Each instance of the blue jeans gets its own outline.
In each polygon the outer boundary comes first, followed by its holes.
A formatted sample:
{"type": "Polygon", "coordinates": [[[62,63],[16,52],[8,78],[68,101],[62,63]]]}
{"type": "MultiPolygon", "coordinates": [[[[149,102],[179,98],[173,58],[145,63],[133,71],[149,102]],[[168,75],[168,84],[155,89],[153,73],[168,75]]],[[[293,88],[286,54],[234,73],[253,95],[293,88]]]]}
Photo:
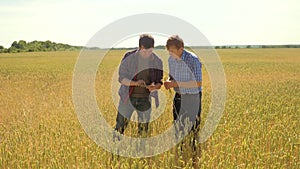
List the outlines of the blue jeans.
{"type": "Polygon", "coordinates": [[[117,117],[116,120],[116,125],[115,130],[122,134],[124,133],[125,128],[126,128],[131,117],[133,112],[136,111],[138,116],[138,133],[141,134],[144,132],[148,133],[148,127],[150,119],[151,107],[151,103],[149,98],[142,98],[130,97],[130,102],[124,103],[124,102],[120,100],[119,104],[117,117]]]}

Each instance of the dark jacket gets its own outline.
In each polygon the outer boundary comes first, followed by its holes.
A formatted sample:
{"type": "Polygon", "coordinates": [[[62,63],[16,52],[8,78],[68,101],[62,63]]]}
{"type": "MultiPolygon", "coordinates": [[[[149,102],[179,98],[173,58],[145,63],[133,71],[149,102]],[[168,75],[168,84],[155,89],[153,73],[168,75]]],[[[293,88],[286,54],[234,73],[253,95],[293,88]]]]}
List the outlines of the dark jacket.
{"type": "MultiPolygon", "coordinates": [[[[135,78],[138,72],[137,73],[138,67],[138,50],[132,50],[134,51],[127,52],[124,56],[122,60],[121,64],[119,68],[119,80],[120,84],[121,82],[124,78],[126,78],[130,80],[135,80],[135,78]]],[[[150,83],[159,83],[163,84],[162,80],[163,76],[163,67],[161,59],[154,53],[150,56],[149,68],[150,78],[150,83]]],[[[129,98],[134,87],[133,86],[129,87],[124,85],[121,85],[119,92],[120,98],[123,102],[127,102],[128,98],[129,98]]],[[[156,93],[157,95],[157,92],[152,92],[152,95],[156,93]]]]}

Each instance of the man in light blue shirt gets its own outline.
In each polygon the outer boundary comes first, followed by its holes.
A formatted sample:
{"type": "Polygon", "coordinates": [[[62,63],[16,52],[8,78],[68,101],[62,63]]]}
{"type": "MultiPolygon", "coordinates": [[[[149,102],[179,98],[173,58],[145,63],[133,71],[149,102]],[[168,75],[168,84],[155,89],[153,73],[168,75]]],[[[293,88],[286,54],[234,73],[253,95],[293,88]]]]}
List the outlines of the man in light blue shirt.
{"type": "MultiPolygon", "coordinates": [[[[199,128],[201,116],[201,108],[202,86],[202,65],[198,58],[195,54],[184,49],[184,43],[182,39],[177,35],[172,35],[167,41],[166,47],[169,52],[170,56],[168,61],[169,63],[169,80],[163,83],[167,89],[173,88],[176,93],[173,102],[173,115],[175,123],[179,123],[179,132],[183,132],[184,128],[186,128],[186,120],[192,123],[192,128],[189,128],[194,132],[194,136],[197,135],[199,128]]],[[[193,139],[193,147],[195,150],[195,137],[193,139]]]]}

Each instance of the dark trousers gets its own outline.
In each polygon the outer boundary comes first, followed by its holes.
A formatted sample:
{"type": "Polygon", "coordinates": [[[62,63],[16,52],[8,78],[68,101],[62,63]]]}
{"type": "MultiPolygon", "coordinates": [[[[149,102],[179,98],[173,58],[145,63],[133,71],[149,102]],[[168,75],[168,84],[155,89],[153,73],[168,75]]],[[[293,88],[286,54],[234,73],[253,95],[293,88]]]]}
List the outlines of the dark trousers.
{"type": "MultiPolygon", "coordinates": [[[[176,121],[181,113],[180,114],[181,102],[181,95],[177,93],[176,93],[174,98],[173,101],[173,115],[174,121],[176,121]]],[[[202,105],[201,107],[202,92],[199,93],[200,100],[199,107],[196,117],[196,122],[193,124],[192,131],[196,132],[196,131],[198,128],[200,124],[201,118],[201,109],[202,105]]]]}
{"type": "Polygon", "coordinates": [[[134,111],[136,111],[138,116],[138,133],[142,135],[143,132],[148,133],[148,128],[150,119],[151,107],[151,103],[149,98],[142,98],[130,97],[129,101],[126,103],[120,100],[117,117],[116,120],[116,125],[115,130],[122,134],[123,134],[134,111]]]}
{"type": "MultiPolygon", "coordinates": [[[[187,120],[192,121],[194,122],[192,126],[191,131],[193,132],[192,145],[194,150],[195,148],[195,140],[198,133],[200,127],[201,115],[201,106],[202,92],[200,92],[198,96],[197,94],[196,97],[201,97],[198,99],[193,99],[193,97],[190,97],[186,95],[181,95],[177,93],[175,95],[173,102],[173,113],[174,121],[177,122],[183,123],[187,120]],[[192,107],[195,105],[199,106],[199,108],[192,107]],[[189,112],[192,111],[196,111],[194,110],[199,110],[196,112],[189,112]],[[189,111],[189,107],[190,105],[191,109],[189,111]],[[182,105],[182,104],[185,104],[183,108],[182,105]]],[[[184,130],[181,128],[179,128],[179,130],[184,130]]]]}

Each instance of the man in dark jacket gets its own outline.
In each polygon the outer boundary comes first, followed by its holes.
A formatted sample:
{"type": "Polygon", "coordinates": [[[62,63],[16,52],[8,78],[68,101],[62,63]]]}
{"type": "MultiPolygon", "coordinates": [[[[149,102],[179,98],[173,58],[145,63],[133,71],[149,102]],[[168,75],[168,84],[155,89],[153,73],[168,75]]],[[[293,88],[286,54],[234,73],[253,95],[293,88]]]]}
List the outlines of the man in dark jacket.
{"type": "Polygon", "coordinates": [[[136,111],[138,116],[138,133],[141,134],[144,132],[148,133],[148,127],[150,119],[151,107],[151,103],[150,94],[157,93],[156,89],[157,90],[161,88],[163,75],[163,68],[161,59],[153,52],[154,46],[154,40],[152,36],[147,34],[140,35],[139,44],[139,48],[135,50],[126,53],[123,59],[119,68],[119,81],[121,84],[119,91],[120,99],[116,121],[115,130],[122,134],[123,134],[128,122],[132,115],[133,111],[136,111]]]}

